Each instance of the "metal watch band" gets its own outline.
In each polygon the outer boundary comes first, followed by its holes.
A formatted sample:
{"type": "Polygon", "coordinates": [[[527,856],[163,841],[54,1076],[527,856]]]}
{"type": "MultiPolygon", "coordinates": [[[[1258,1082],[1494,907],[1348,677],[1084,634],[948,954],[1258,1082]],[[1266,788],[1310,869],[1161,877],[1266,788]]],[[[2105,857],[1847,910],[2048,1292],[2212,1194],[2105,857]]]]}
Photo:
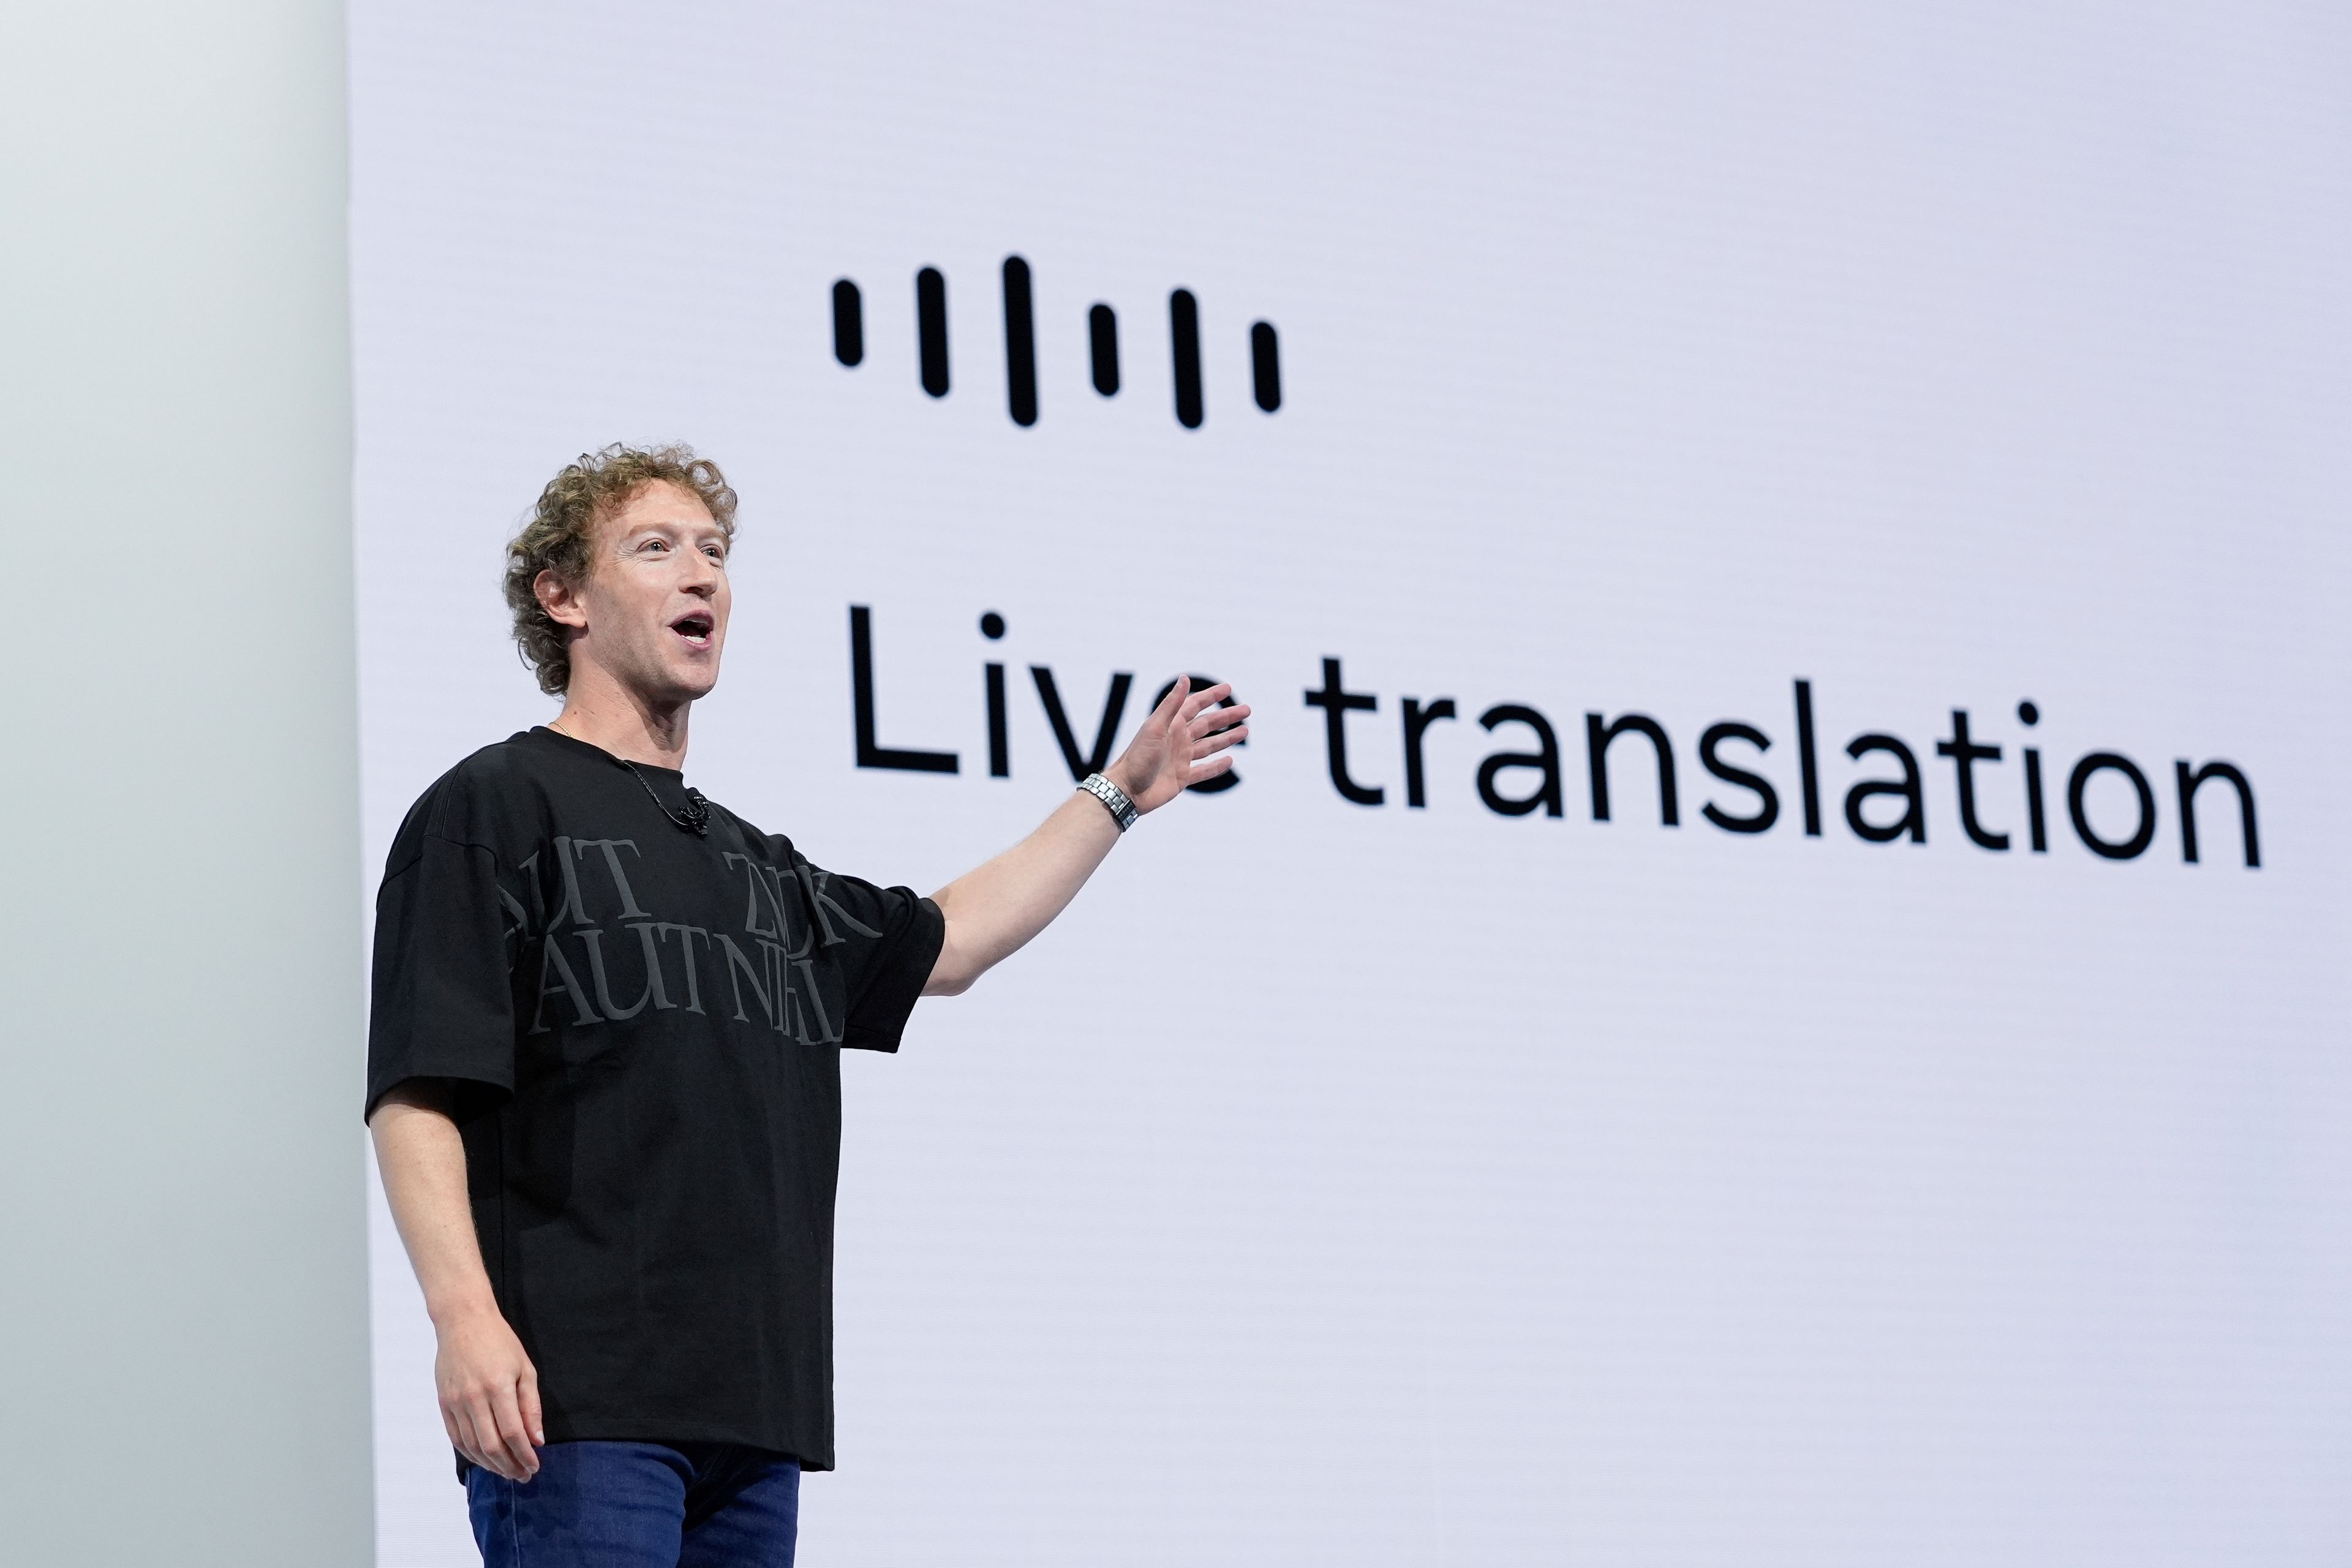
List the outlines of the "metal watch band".
{"type": "Polygon", "coordinates": [[[1139,815],[1129,797],[1116,784],[1100,773],[1089,774],[1077,787],[1097,799],[1110,814],[1120,833],[1124,833],[1134,825],[1139,815]]]}

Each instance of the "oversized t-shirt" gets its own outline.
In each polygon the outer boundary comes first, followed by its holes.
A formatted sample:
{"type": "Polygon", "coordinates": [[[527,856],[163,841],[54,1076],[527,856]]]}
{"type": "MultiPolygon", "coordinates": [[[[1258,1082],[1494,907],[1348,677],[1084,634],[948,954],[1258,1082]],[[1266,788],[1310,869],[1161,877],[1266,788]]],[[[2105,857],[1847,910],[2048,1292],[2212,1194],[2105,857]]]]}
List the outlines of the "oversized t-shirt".
{"type": "Polygon", "coordinates": [[[688,805],[679,773],[639,765],[541,727],[478,751],[435,784],[408,814],[390,855],[377,905],[366,1107],[413,1077],[449,1081],[464,1140],[474,1222],[497,1300],[537,1369],[548,1440],[731,1441],[791,1455],[810,1469],[832,1468],[831,1267],[840,1125],[840,1048],[893,1049],[940,948],[944,921],[928,899],[815,868],[791,844],[713,805],[706,837],[684,830],[663,814],[688,805]]]}

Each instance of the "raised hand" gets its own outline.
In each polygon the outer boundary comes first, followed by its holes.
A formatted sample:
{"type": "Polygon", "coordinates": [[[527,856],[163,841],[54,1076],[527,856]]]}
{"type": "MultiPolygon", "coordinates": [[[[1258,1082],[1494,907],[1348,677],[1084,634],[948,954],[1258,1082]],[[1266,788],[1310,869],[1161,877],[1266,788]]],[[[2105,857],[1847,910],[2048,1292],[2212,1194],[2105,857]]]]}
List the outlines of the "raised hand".
{"type": "MultiPolygon", "coordinates": [[[[924,986],[925,994],[953,994],[967,989],[981,974],[1030,941],[1060,913],[1120,837],[1102,804],[1087,793],[1074,793],[1028,837],[932,895],[946,925],[940,950],[924,986]]],[[[1104,772],[1143,813],[1166,804],[1189,785],[1225,774],[1233,764],[1229,749],[1246,737],[1247,705],[1216,706],[1232,689],[1223,683],[1194,693],[1181,678],[1147,719],[1127,751],[1104,772]]]]}
{"type": "Polygon", "coordinates": [[[1247,704],[1217,706],[1233,692],[1227,682],[1193,693],[1187,678],[1180,678],[1106,775],[1126,792],[1139,813],[1147,813],[1171,800],[1188,786],[1223,774],[1234,765],[1228,749],[1247,737],[1247,704]]]}

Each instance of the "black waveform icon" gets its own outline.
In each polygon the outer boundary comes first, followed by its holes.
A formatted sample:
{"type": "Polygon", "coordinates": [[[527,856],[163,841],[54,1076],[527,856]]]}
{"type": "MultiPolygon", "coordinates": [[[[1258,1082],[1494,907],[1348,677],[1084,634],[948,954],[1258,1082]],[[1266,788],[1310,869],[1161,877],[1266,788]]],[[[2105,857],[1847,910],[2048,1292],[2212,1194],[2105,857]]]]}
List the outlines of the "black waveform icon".
{"type": "MultiPolygon", "coordinates": [[[[1034,426],[1039,412],[1033,274],[1027,260],[1017,254],[1007,256],[1001,268],[1009,416],[1017,426],[1034,426]]],[[[1186,429],[1199,429],[1205,417],[1200,303],[1191,289],[1179,287],[1169,297],[1173,408],[1177,422],[1186,429]]],[[[915,274],[919,383],[929,396],[943,399],[950,389],[946,279],[938,267],[925,266],[915,274]]],[[[1097,301],[1087,313],[1090,376],[1095,391],[1106,398],[1117,395],[1122,387],[1117,313],[1109,304],[1097,301]]],[[[841,365],[854,369],[865,361],[865,341],[861,292],[856,281],[843,277],[832,286],[834,355],[841,365]]],[[[1264,414],[1275,414],[1282,405],[1278,337],[1273,323],[1259,320],[1249,328],[1250,361],[1254,400],[1264,414]]]]}
{"type": "Polygon", "coordinates": [[[1096,390],[1104,397],[1113,396],[1118,392],[1120,384],[1116,311],[1107,303],[1097,303],[1090,309],[1088,317],[1092,381],[1096,390]]]}
{"type": "Polygon", "coordinates": [[[1035,424],[1038,412],[1034,339],[1029,266],[1018,255],[1007,257],[1002,268],[1009,414],[1014,424],[1025,427],[1035,424]]]}
{"type": "Polygon", "coordinates": [[[845,367],[855,367],[862,363],[864,355],[861,295],[857,285],[844,278],[835,284],[833,291],[834,339],[835,358],[845,367]]]}
{"type": "Polygon", "coordinates": [[[1281,406],[1281,395],[1278,346],[1276,330],[1270,323],[1261,321],[1252,325],[1251,335],[1254,395],[1259,408],[1270,415],[1281,406]]]}
{"type": "Polygon", "coordinates": [[[921,386],[933,398],[944,397],[950,389],[946,292],[945,279],[938,268],[925,266],[917,275],[917,309],[921,386]]]}
{"type": "Polygon", "coordinates": [[[1170,295],[1170,318],[1173,369],[1175,416],[1188,429],[1199,427],[1204,418],[1200,353],[1197,300],[1190,290],[1179,288],[1170,295]]]}

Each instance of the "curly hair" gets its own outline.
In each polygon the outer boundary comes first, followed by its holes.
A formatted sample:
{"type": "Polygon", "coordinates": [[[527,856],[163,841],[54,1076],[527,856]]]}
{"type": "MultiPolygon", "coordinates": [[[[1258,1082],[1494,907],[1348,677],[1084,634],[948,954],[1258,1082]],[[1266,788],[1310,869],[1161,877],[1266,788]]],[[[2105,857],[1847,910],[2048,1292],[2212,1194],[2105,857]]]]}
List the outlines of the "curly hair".
{"type": "Polygon", "coordinates": [[[738,498],[717,466],[681,443],[640,449],[616,442],[564,467],[542,489],[530,520],[507,546],[504,597],[513,615],[513,634],[524,663],[533,670],[541,690],[552,696],[564,693],[572,675],[567,628],[551,619],[538,600],[534,586],[541,572],[553,572],[559,580],[574,586],[584,580],[592,566],[594,530],[600,521],[624,509],[649,483],[668,482],[699,498],[731,544],[738,498]]]}

